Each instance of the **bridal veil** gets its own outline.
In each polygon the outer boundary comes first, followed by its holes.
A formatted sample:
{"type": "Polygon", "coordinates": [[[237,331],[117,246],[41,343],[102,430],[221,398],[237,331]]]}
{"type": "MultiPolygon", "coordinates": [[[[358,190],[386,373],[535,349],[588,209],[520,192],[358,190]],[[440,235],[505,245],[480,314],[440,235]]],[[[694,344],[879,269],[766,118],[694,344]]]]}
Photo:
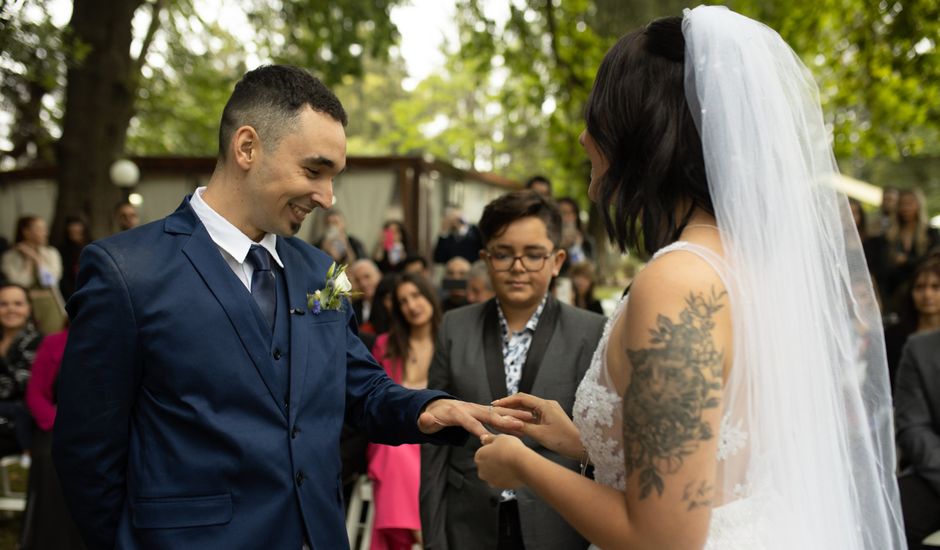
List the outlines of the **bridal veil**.
{"type": "Polygon", "coordinates": [[[686,96],[703,143],[707,177],[727,261],[735,277],[728,283],[734,323],[734,368],[725,387],[725,421],[721,435],[743,434],[745,451],[719,463],[717,506],[746,500],[762,549],[886,549],[905,548],[895,472],[892,411],[880,315],[860,243],[845,197],[832,188],[837,172],[813,77],[776,31],[723,7],[700,6],[684,14],[686,96]]]}

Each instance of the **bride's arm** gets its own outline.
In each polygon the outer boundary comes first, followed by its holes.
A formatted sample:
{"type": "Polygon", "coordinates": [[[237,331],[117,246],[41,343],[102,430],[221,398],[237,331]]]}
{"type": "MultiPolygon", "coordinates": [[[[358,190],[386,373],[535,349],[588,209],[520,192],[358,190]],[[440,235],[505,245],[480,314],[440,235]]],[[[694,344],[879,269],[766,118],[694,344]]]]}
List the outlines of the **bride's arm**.
{"type": "Polygon", "coordinates": [[[730,316],[723,286],[715,274],[685,254],[670,254],[649,265],[634,282],[625,322],[612,333],[608,354],[608,370],[625,399],[623,425],[626,483],[626,493],[596,484],[535,454],[506,436],[485,438],[490,442],[477,453],[481,478],[501,487],[520,482],[529,486],[587,538],[603,549],[700,548],[705,544],[715,490],[716,457],[726,350],[730,350],[730,316]]]}

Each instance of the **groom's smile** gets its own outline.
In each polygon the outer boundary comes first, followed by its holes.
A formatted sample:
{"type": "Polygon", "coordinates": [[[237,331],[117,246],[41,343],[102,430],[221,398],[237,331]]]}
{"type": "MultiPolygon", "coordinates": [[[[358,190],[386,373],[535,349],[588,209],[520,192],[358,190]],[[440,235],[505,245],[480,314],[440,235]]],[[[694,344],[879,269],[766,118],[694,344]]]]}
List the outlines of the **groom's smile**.
{"type": "Polygon", "coordinates": [[[333,205],[333,180],[345,170],[346,138],[342,124],[325,114],[307,107],[299,112],[291,128],[287,129],[281,139],[270,146],[267,150],[262,146],[255,173],[248,176],[254,182],[246,187],[245,206],[253,211],[254,225],[264,233],[273,233],[284,236],[296,234],[309,214],[317,207],[327,209],[333,205]]]}

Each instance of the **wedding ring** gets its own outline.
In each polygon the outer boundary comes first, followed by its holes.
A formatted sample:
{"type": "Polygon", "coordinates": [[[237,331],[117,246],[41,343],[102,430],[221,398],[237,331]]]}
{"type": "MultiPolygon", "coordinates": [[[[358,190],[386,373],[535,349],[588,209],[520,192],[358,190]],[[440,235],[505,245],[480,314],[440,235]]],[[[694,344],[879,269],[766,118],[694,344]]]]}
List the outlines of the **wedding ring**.
{"type": "Polygon", "coordinates": [[[535,409],[531,411],[531,413],[533,417],[533,423],[536,424],[540,424],[541,416],[539,409],[535,409]]]}

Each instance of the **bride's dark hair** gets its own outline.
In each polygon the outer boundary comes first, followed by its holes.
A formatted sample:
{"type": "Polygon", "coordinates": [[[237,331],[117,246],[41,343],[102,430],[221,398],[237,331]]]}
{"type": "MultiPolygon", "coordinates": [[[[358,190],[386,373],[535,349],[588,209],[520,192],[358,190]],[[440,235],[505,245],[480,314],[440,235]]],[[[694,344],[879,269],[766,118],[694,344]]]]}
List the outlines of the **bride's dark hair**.
{"type": "Polygon", "coordinates": [[[682,20],[679,16],[654,20],[646,27],[624,36],[606,55],[599,69],[585,108],[587,130],[610,165],[599,181],[600,207],[609,236],[624,250],[641,247],[649,254],[677,239],[695,206],[714,214],[705,174],[701,141],[686,101],[684,86],[684,60],[685,42],[682,32],[682,20]],[[678,212],[680,205],[687,205],[685,212],[678,212]]]}

